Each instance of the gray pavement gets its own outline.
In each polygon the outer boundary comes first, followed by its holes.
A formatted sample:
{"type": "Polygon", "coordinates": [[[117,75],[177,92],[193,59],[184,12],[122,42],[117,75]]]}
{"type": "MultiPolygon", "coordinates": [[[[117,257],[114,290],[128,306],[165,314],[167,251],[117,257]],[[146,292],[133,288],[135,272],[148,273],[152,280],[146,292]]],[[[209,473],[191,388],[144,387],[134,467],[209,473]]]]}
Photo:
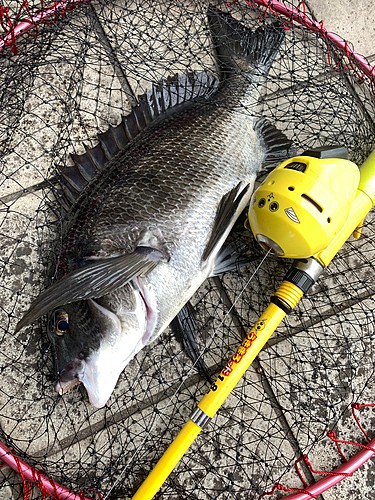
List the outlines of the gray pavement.
{"type": "MultiPolygon", "coordinates": [[[[365,322],[369,339],[373,336],[373,324],[367,317],[374,305],[360,285],[373,271],[359,263],[352,295],[364,299],[347,305],[332,319],[330,302],[317,295],[324,318],[309,316],[309,304],[316,309],[315,296],[304,301],[299,313],[311,325],[299,332],[300,316],[290,317],[277,333],[214,420],[214,427],[194,445],[158,498],[193,498],[194,490],[200,487],[196,497],[202,500],[256,498],[245,493],[237,497],[224,487],[232,477],[244,488],[270,489],[270,479],[265,483],[266,474],[277,481],[279,471],[307,450],[315,470],[332,470],[341,463],[333,443],[324,436],[325,422],[337,420],[336,432],[344,439],[361,441],[360,433],[344,409],[360,395],[362,401],[375,402],[375,389],[371,375],[374,354],[363,336],[365,322]],[[326,371],[316,371],[318,345],[326,371]],[[335,345],[347,334],[351,346],[335,345]],[[294,331],[292,341],[286,342],[282,336],[294,331]],[[239,455],[244,464],[235,461],[230,451],[239,455]],[[269,457],[274,471],[267,471],[269,457]],[[332,351],[336,357],[323,356],[332,351]]],[[[92,480],[107,472],[105,464],[110,463],[114,471],[102,486],[108,489],[137,452],[141,457],[123,477],[123,486],[113,498],[128,500],[127,493],[154,462],[187,418],[193,405],[206,391],[208,385],[189,369],[191,364],[168,330],[166,340],[142,351],[124,372],[107,408],[97,411],[87,404],[84,390],[77,388],[60,400],[54,392],[51,374],[52,357],[47,345],[40,340],[39,329],[30,327],[18,337],[2,334],[1,362],[4,367],[0,397],[2,434],[11,436],[16,446],[37,465],[41,460],[55,477],[68,478],[76,473],[73,467],[81,461],[92,480]],[[146,437],[152,431],[161,437],[158,450],[146,437]],[[183,388],[176,393],[184,377],[183,388]]],[[[26,114],[12,140],[1,177],[1,196],[8,208],[1,223],[1,252],[11,266],[4,266],[2,299],[6,305],[1,309],[3,330],[11,332],[28,303],[43,285],[43,260],[31,275],[29,271],[40,252],[39,239],[48,240],[41,228],[51,217],[41,189],[22,197],[20,191],[49,179],[54,164],[46,152],[53,149],[57,157],[73,144],[75,153],[81,153],[88,137],[95,142],[96,130],[105,130],[108,123],[117,124],[123,112],[129,109],[129,97],[122,74],[108,62],[108,47],[103,43],[103,64],[98,68],[89,62],[96,60],[96,51],[89,48],[86,55],[89,67],[80,90],[86,97],[80,102],[83,112],[70,115],[69,137],[60,135],[58,116],[64,112],[60,97],[76,90],[67,86],[69,67],[61,56],[56,73],[47,63],[34,78],[33,93],[25,98],[26,114]],[[37,209],[41,224],[29,223],[37,209]],[[94,95],[93,88],[101,84],[100,96],[94,95]],[[14,291],[22,289],[22,295],[16,301],[14,291]],[[108,91],[112,106],[105,106],[108,91]]],[[[222,360],[223,344],[232,352],[245,330],[256,320],[263,297],[262,279],[267,279],[267,272],[260,270],[257,279],[236,305],[242,320],[225,316],[227,307],[215,305],[223,298],[216,281],[208,293],[204,286],[195,300],[199,304],[208,303],[202,313],[210,317],[207,336],[225,319],[220,337],[215,340],[205,358],[213,374],[222,360]]],[[[306,4],[317,20],[323,20],[326,27],[351,42],[356,50],[375,64],[374,26],[375,14],[371,0],[343,1],[308,0],[306,4]]],[[[321,496],[319,500],[369,500],[373,498],[375,461],[369,461],[355,474],[321,496]]],[[[148,60],[139,66],[134,39],[139,33],[135,30],[120,50],[125,62],[129,56],[140,73],[127,78],[136,94],[141,93],[151,79],[157,80],[166,62],[156,61],[150,77],[148,60]]],[[[335,304],[344,303],[351,282],[339,266],[318,285],[323,289],[335,289],[335,304]]],[[[20,500],[22,489],[19,478],[4,468],[0,470],[0,500],[20,500]]],[[[285,487],[302,487],[298,477],[292,470],[281,478],[285,487]]],[[[111,41],[122,28],[120,23],[99,27],[111,41]]],[[[229,301],[235,301],[230,277],[225,277],[229,301]]],[[[278,264],[271,260],[266,271],[279,273],[278,264]]],[[[143,16],[134,11],[134,26],[143,22],[143,16]]],[[[176,73],[186,62],[181,57],[172,69],[176,73]]],[[[177,30],[170,42],[178,44],[182,34],[177,30]]],[[[305,471],[308,483],[320,476],[305,471]]],[[[210,65],[209,49],[205,47],[204,63],[210,65]]],[[[201,47],[197,43],[189,54],[193,58],[201,47]]],[[[345,260],[343,269],[355,268],[350,256],[350,266],[345,260]]],[[[32,498],[42,498],[39,490],[34,489],[32,498]]],[[[188,27],[198,33],[201,25],[188,27]]],[[[156,42],[149,51],[160,49],[156,42]]],[[[372,251],[371,242],[363,251],[372,251]]],[[[353,448],[344,450],[351,457],[353,448]]],[[[278,499],[287,493],[277,493],[278,499]]]]}

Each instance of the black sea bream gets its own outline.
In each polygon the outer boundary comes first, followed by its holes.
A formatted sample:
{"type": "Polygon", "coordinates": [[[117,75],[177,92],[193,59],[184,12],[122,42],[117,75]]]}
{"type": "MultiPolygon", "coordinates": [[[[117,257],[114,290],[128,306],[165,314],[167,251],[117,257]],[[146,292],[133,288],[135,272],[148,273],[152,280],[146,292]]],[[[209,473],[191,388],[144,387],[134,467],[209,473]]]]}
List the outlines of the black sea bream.
{"type": "Polygon", "coordinates": [[[139,98],[139,103],[120,125],[99,137],[101,144],[75,160],[80,169],[72,167],[63,173],[62,184],[68,199],[74,190],[77,195],[63,222],[62,249],[56,267],[55,282],[36,299],[17,327],[18,330],[46,313],[50,314],[50,336],[55,348],[59,380],[55,388],[62,394],[79,381],[83,383],[93,406],[103,407],[109,399],[121,372],[138,351],[158,337],[207,277],[218,272],[221,248],[238,216],[248,204],[255,178],[265,165],[276,164],[287,157],[290,141],[266,120],[253,118],[261,87],[284,39],[284,29],[280,24],[266,25],[253,32],[229,15],[210,7],[207,15],[221,78],[202,72],[172,77],[156,85],[139,98]],[[84,172],[85,181],[78,171],[84,172]]]}

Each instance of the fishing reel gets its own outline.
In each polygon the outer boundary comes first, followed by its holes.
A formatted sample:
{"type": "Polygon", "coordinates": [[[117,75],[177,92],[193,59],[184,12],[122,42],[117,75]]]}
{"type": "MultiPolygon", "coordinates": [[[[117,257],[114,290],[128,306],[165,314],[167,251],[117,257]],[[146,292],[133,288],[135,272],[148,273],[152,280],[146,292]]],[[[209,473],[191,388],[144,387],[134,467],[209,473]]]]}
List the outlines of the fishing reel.
{"type": "Polygon", "coordinates": [[[346,148],[338,147],[323,147],[306,151],[303,155],[292,158],[282,163],[272,171],[253,194],[250,203],[248,223],[258,243],[266,250],[286,258],[301,259],[316,255],[328,247],[347,221],[358,187],[360,176],[358,167],[348,159],[348,154],[346,148]]]}
{"type": "Polygon", "coordinates": [[[375,203],[375,152],[359,168],[349,160],[346,148],[336,146],[318,148],[307,151],[301,156],[297,156],[282,163],[269,174],[252,196],[248,216],[248,225],[257,240],[264,249],[282,257],[295,259],[282,284],[270,301],[286,313],[290,313],[303,295],[308,292],[351,234],[359,238],[363,220],[375,203]]]}

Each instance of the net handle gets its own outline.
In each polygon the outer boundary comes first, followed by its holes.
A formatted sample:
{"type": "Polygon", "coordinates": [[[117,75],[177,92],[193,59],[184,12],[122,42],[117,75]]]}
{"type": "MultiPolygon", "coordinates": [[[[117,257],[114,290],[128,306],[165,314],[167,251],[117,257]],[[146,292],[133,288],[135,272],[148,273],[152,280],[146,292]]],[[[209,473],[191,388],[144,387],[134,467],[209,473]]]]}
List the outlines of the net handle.
{"type": "Polygon", "coordinates": [[[318,22],[308,17],[305,11],[306,7],[302,1],[298,7],[303,6],[303,12],[297,9],[291,8],[276,0],[247,0],[247,3],[252,6],[253,2],[260,6],[267,8],[271,12],[280,14],[287,17],[292,21],[296,21],[313,31],[318,32],[333,43],[336,47],[345,52],[348,57],[355,60],[358,65],[365,75],[367,75],[371,80],[375,81],[375,66],[371,66],[366,59],[351,48],[346,41],[336,34],[328,30],[324,27],[322,22],[318,22]]]}
{"type": "Polygon", "coordinates": [[[307,487],[304,487],[304,492],[294,493],[283,498],[290,500],[310,500],[334,486],[350,474],[351,474],[364,464],[368,460],[375,454],[375,438],[373,438],[367,445],[350,459],[339,467],[331,474],[319,480],[315,483],[307,487]]]}
{"type": "Polygon", "coordinates": [[[12,26],[7,34],[0,38],[0,53],[7,46],[12,46],[17,38],[34,28],[39,24],[45,21],[54,15],[58,14],[68,9],[70,9],[82,3],[88,3],[92,0],[64,0],[59,2],[55,2],[52,6],[43,10],[14,26],[12,26]]]}
{"type": "Polygon", "coordinates": [[[77,495],[58,483],[52,480],[38,470],[31,466],[11,452],[12,451],[8,448],[0,441],[0,460],[11,468],[16,472],[20,474],[25,481],[36,484],[41,482],[44,490],[53,498],[59,498],[59,500],[92,500],[92,498],[85,497],[82,495],[77,495]]]}

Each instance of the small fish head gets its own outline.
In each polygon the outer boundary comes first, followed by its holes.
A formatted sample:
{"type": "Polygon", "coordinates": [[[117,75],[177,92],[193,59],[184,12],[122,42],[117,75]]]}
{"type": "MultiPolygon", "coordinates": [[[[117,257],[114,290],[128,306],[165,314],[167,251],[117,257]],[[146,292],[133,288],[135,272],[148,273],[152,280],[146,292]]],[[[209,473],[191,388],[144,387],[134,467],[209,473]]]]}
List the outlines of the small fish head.
{"type": "Polygon", "coordinates": [[[56,366],[59,376],[55,389],[61,394],[68,392],[73,386],[81,382],[86,388],[90,402],[94,407],[101,408],[106,404],[117,382],[119,376],[126,365],[143,346],[142,340],[146,327],[147,320],[146,307],[138,291],[128,284],[120,295],[126,297],[126,301],[107,296],[101,299],[95,300],[78,301],[58,308],[51,313],[49,335],[55,348],[56,366]]]}

